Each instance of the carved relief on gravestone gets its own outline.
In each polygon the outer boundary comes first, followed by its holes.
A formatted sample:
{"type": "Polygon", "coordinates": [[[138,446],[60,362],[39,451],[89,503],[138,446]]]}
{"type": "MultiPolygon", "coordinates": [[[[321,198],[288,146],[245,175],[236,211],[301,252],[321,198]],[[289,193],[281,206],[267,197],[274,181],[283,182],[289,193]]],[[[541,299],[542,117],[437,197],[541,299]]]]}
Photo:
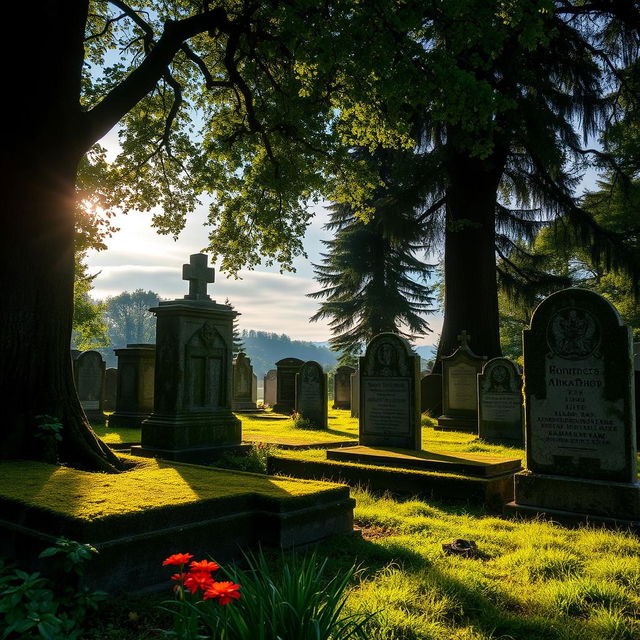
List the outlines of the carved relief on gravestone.
{"type": "Polygon", "coordinates": [[[460,346],[452,355],[442,358],[442,381],[443,389],[442,396],[443,414],[439,416],[437,429],[444,430],[458,430],[470,432],[477,432],[477,374],[481,372],[486,357],[476,355],[470,348],[469,343],[471,338],[466,331],[462,331],[458,338],[460,346]]]}
{"type": "Polygon", "coordinates": [[[419,370],[420,358],[412,352],[407,342],[397,334],[386,333],[377,335],[370,343],[364,356],[360,358],[360,445],[381,446],[419,449],[421,444],[419,370]]]}
{"type": "Polygon", "coordinates": [[[211,321],[206,321],[192,336],[186,345],[185,367],[187,374],[185,382],[185,393],[184,402],[186,408],[216,408],[223,405],[225,392],[225,381],[222,374],[226,367],[226,344],[211,321]]]}
{"type": "Polygon", "coordinates": [[[478,375],[478,436],[488,442],[513,446],[522,446],[524,442],[523,427],[523,419],[522,378],[520,370],[517,364],[506,358],[494,358],[485,364],[482,373],[478,375]]]}
{"type": "Polygon", "coordinates": [[[356,370],[352,367],[346,365],[337,368],[334,374],[334,398],[332,408],[337,409],[350,409],[351,405],[351,376],[356,370]]]}
{"type": "Polygon", "coordinates": [[[635,481],[635,441],[630,430],[632,407],[630,384],[631,360],[629,330],[623,325],[615,308],[598,294],[583,289],[570,289],[554,294],[541,303],[533,314],[530,328],[524,331],[525,387],[527,415],[527,455],[529,468],[540,472],[606,480],[635,481]]]}
{"type": "Polygon", "coordinates": [[[316,428],[327,429],[327,376],[323,371],[321,365],[314,361],[308,361],[301,366],[296,378],[296,407],[298,412],[316,428]]]}

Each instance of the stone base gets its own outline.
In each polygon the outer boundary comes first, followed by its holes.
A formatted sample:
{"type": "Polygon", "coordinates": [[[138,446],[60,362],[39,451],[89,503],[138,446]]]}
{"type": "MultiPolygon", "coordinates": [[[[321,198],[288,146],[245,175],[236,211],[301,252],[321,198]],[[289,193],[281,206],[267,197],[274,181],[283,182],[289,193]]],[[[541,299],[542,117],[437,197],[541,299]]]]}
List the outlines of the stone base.
{"type": "Polygon", "coordinates": [[[268,473],[318,480],[327,480],[347,484],[354,487],[363,486],[376,493],[390,492],[399,496],[419,496],[424,498],[484,505],[494,512],[500,513],[505,503],[513,500],[513,473],[509,472],[492,478],[481,478],[396,468],[383,468],[361,464],[350,464],[328,461],[313,461],[296,458],[291,458],[284,456],[268,456],[268,473]]]}
{"type": "Polygon", "coordinates": [[[241,421],[228,409],[220,412],[184,413],[166,415],[154,413],[142,423],[141,442],[143,448],[163,450],[177,450],[225,446],[241,442],[241,421]]]}
{"type": "Polygon", "coordinates": [[[514,475],[514,500],[517,507],[526,507],[542,511],[553,510],[570,513],[584,514],[588,517],[594,517],[632,521],[640,521],[640,483],[624,483],[582,479],[565,476],[548,475],[525,471],[514,475]]]}
{"type": "Polygon", "coordinates": [[[212,447],[205,447],[178,449],[169,449],[153,448],[142,445],[135,445],[131,447],[131,455],[152,458],[158,458],[171,461],[195,464],[212,464],[226,454],[235,455],[246,455],[250,449],[251,444],[229,444],[212,447]]]}
{"type": "Polygon", "coordinates": [[[108,424],[109,428],[141,428],[142,422],[150,416],[149,412],[142,413],[138,412],[116,412],[108,417],[108,424]]]}
{"type": "Polygon", "coordinates": [[[392,467],[398,468],[440,472],[454,474],[460,474],[486,478],[498,476],[508,473],[515,473],[522,468],[520,459],[510,459],[482,456],[471,456],[455,453],[434,453],[426,451],[417,451],[371,447],[360,445],[335,449],[328,449],[326,459],[339,461],[392,467]]]}
{"type": "Polygon", "coordinates": [[[461,431],[471,433],[477,433],[478,430],[477,417],[463,417],[442,415],[438,417],[438,426],[434,427],[435,430],[440,431],[461,431]]]}
{"type": "MultiPolygon", "coordinates": [[[[274,479],[264,476],[207,468],[198,472],[211,473],[211,483],[217,486],[231,485],[235,488],[226,493],[223,488],[218,497],[201,499],[188,503],[149,508],[85,519],[38,506],[27,499],[16,500],[0,495],[0,552],[31,571],[42,569],[46,562],[38,559],[38,554],[61,536],[93,545],[99,552],[86,566],[81,585],[113,592],[123,590],[127,593],[163,589],[170,598],[172,568],[160,566],[163,559],[176,552],[190,552],[198,559],[213,557],[219,563],[242,557],[243,552],[263,546],[286,548],[314,543],[331,535],[352,533],[354,500],[350,498],[348,487],[331,485],[308,487],[306,481],[293,479],[288,482],[303,486],[296,491],[273,494],[274,479]],[[237,486],[246,480],[247,491],[238,491],[237,486]]],[[[192,465],[175,465],[178,473],[194,473],[192,465]]],[[[109,514],[110,504],[104,505],[104,514],[109,514]]],[[[113,494],[118,507],[118,495],[113,494]]]]}
{"type": "Polygon", "coordinates": [[[257,411],[257,403],[249,401],[250,402],[234,402],[232,405],[232,412],[253,412],[257,411]]]}

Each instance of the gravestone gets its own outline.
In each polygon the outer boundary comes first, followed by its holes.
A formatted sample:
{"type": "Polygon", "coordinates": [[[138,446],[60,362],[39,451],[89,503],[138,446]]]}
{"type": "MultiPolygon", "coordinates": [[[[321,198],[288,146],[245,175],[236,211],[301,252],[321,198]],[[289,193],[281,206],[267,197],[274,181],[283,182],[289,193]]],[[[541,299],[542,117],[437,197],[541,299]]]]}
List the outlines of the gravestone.
{"type": "Polygon", "coordinates": [[[491,443],[520,447],[524,444],[523,421],[522,378],[520,370],[516,363],[506,358],[494,358],[486,363],[478,377],[478,434],[481,439],[491,443]]]}
{"type": "Polygon", "coordinates": [[[420,382],[421,388],[421,412],[426,413],[434,419],[442,414],[442,374],[425,373],[422,377],[420,382]]]}
{"type": "Polygon", "coordinates": [[[117,368],[107,368],[105,372],[103,399],[103,412],[114,412],[116,407],[118,372],[117,368]]]}
{"type": "Polygon", "coordinates": [[[103,392],[104,386],[105,364],[100,353],[96,351],[90,350],[80,353],[76,358],[74,364],[74,377],[80,403],[88,419],[92,422],[103,424],[105,420],[103,412],[103,392]]]}
{"type": "Polygon", "coordinates": [[[443,413],[438,419],[437,430],[453,430],[471,432],[477,432],[477,374],[481,372],[486,357],[479,356],[472,352],[469,346],[470,337],[465,330],[458,337],[460,346],[452,355],[442,358],[443,392],[442,397],[443,413]]]}
{"type": "Polygon", "coordinates": [[[265,374],[263,383],[264,395],[264,403],[272,407],[277,403],[277,371],[273,368],[265,374]]]}
{"type": "Polygon", "coordinates": [[[633,347],[634,359],[634,378],[635,396],[636,418],[636,443],[640,442],[640,343],[634,343],[633,347]]]}
{"type": "Polygon", "coordinates": [[[360,358],[360,394],[359,441],[361,445],[415,449],[421,449],[420,394],[419,379],[420,357],[412,352],[407,342],[398,335],[391,333],[382,333],[373,338],[369,344],[364,356],[360,358]]]}
{"type": "Polygon", "coordinates": [[[360,394],[360,374],[358,368],[351,376],[351,417],[355,418],[359,418],[360,394]]]}
{"type": "Polygon", "coordinates": [[[277,372],[277,401],[273,408],[276,413],[290,414],[295,408],[295,398],[296,384],[295,377],[303,363],[302,360],[295,358],[286,358],[276,362],[277,372]]]}
{"type": "Polygon", "coordinates": [[[207,293],[207,283],[214,282],[214,269],[207,267],[207,255],[197,254],[191,256],[190,263],[183,266],[183,279],[189,281],[189,293],[182,299],[160,302],[158,306],[150,309],[156,316],[156,356],[153,412],[142,424],[141,446],[131,450],[139,454],[192,462],[209,461],[225,452],[241,449],[241,422],[232,414],[232,367],[233,321],[237,314],[231,307],[214,302],[207,293]]]}
{"type": "Polygon", "coordinates": [[[127,427],[132,428],[140,428],[143,421],[153,412],[154,402],[155,354],[156,350],[155,344],[128,344],[126,348],[116,349],[114,351],[118,360],[118,367],[119,381],[115,413],[109,417],[109,428],[127,427]]]}
{"type": "Polygon", "coordinates": [[[351,409],[351,375],[355,372],[355,368],[345,365],[337,368],[334,375],[334,395],[332,409],[351,409]]]}
{"type": "Polygon", "coordinates": [[[632,360],[630,331],[622,322],[616,309],[605,299],[594,292],[582,289],[566,289],[549,296],[534,311],[529,328],[523,331],[525,416],[527,471],[515,475],[515,499],[507,508],[521,514],[548,514],[559,520],[578,519],[640,527],[640,486],[637,482],[635,418],[632,385],[632,360]]]}
{"type": "Polygon", "coordinates": [[[314,428],[327,429],[328,423],[327,378],[320,364],[314,361],[308,361],[303,363],[296,375],[296,409],[302,417],[308,420],[314,428]]]}
{"type": "Polygon", "coordinates": [[[251,400],[257,407],[258,397],[258,379],[256,374],[252,372],[252,383],[251,400]]]}
{"type": "Polygon", "coordinates": [[[253,393],[253,369],[250,358],[243,352],[239,352],[233,360],[233,398],[232,405],[233,411],[256,411],[256,401],[252,399],[253,393]]]}

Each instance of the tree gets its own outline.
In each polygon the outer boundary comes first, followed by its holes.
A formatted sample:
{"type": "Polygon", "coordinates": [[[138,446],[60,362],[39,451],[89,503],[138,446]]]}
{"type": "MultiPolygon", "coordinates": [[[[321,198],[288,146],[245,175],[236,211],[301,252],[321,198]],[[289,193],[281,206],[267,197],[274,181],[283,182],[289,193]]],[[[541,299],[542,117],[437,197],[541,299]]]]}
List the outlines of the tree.
{"type": "Polygon", "coordinates": [[[130,343],[142,344],[147,343],[155,343],[155,317],[148,309],[158,305],[159,297],[156,292],[138,289],[130,293],[125,291],[116,296],[108,297],[105,301],[105,316],[108,327],[110,344],[114,348],[121,348],[130,343]]]}
{"type": "Polygon", "coordinates": [[[109,340],[107,333],[107,326],[104,319],[104,305],[93,301],[90,295],[94,276],[88,274],[81,255],[77,255],[74,285],[73,322],[72,345],[75,349],[83,350],[93,349],[106,346],[109,340]]]}
{"type": "Polygon", "coordinates": [[[397,333],[411,341],[430,330],[424,315],[431,312],[431,291],[427,283],[432,268],[415,255],[421,247],[422,227],[415,217],[411,202],[406,202],[407,180],[412,177],[401,153],[379,149],[372,155],[361,149],[358,153],[367,163],[374,165],[382,185],[378,188],[369,204],[372,211],[366,221],[355,217],[353,208],[347,205],[333,204],[329,223],[324,228],[335,232],[333,239],[323,242],[329,250],[322,255],[323,263],[315,266],[315,277],[323,289],[307,295],[316,299],[324,298],[317,313],[312,316],[311,321],[329,318],[333,337],[329,340],[332,350],[343,353],[338,364],[351,364],[376,334],[384,332],[397,333]]]}
{"type": "MultiPolygon", "coordinates": [[[[235,316],[233,323],[233,336],[232,353],[235,355],[246,350],[244,348],[244,343],[242,337],[239,326],[238,316],[235,316]]],[[[231,309],[235,311],[235,307],[230,303],[228,297],[225,300],[225,305],[228,305],[231,309]]]]}

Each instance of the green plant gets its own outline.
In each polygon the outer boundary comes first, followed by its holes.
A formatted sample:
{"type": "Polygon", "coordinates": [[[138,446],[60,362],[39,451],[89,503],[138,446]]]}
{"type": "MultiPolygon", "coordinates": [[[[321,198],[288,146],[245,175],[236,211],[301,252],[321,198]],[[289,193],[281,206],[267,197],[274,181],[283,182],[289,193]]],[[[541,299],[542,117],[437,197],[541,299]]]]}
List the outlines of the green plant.
{"type": "Polygon", "coordinates": [[[241,586],[242,597],[235,600],[232,605],[222,607],[212,599],[190,600],[183,590],[177,589],[177,600],[170,603],[175,615],[175,630],[171,634],[183,640],[198,638],[210,638],[219,640],[350,640],[368,637],[364,626],[376,615],[357,613],[344,616],[343,611],[347,597],[344,591],[358,570],[353,566],[340,575],[328,579],[325,574],[327,560],[320,562],[315,553],[307,556],[283,556],[275,571],[261,552],[244,556],[248,567],[245,571],[237,568],[226,570],[230,585],[241,586]],[[208,630],[208,635],[202,635],[203,628],[208,630]],[[196,616],[201,624],[195,625],[196,616]]]}
{"type": "Polygon", "coordinates": [[[304,417],[301,413],[297,411],[292,411],[291,417],[294,427],[300,429],[314,429],[315,425],[308,419],[304,417]]]}
{"type": "Polygon", "coordinates": [[[63,427],[58,418],[45,414],[35,415],[36,427],[34,434],[40,453],[40,458],[46,462],[56,463],[58,459],[57,450],[57,443],[62,441],[63,438],[61,433],[63,427]]]}
{"type": "Polygon", "coordinates": [[[267,462],[268,456],[273,454],[277,447],[263,443],[252,444],[247,454],[243,455],[226,454],[217,460],[215,464],[220,467],[225,468],[256,473],[267,473],[267,462]]]}
{"type": "Polygon", "coordinates": [[[97,609],[98,603],[106,594],[77,586],[77,576],[83,573],[83,566],[95,551],[91,546],[60,538],[53,547],[47,548],[40,554],[40,558],[53,558],[51,576],[45,576],[38,572],[29,573],[0,562],[0,616],[3,623],[2,640],[33,640],[37,639],[52,640],[73,640],[83,637],[84,631],[83,624],[88,613],[97,609]]]}

